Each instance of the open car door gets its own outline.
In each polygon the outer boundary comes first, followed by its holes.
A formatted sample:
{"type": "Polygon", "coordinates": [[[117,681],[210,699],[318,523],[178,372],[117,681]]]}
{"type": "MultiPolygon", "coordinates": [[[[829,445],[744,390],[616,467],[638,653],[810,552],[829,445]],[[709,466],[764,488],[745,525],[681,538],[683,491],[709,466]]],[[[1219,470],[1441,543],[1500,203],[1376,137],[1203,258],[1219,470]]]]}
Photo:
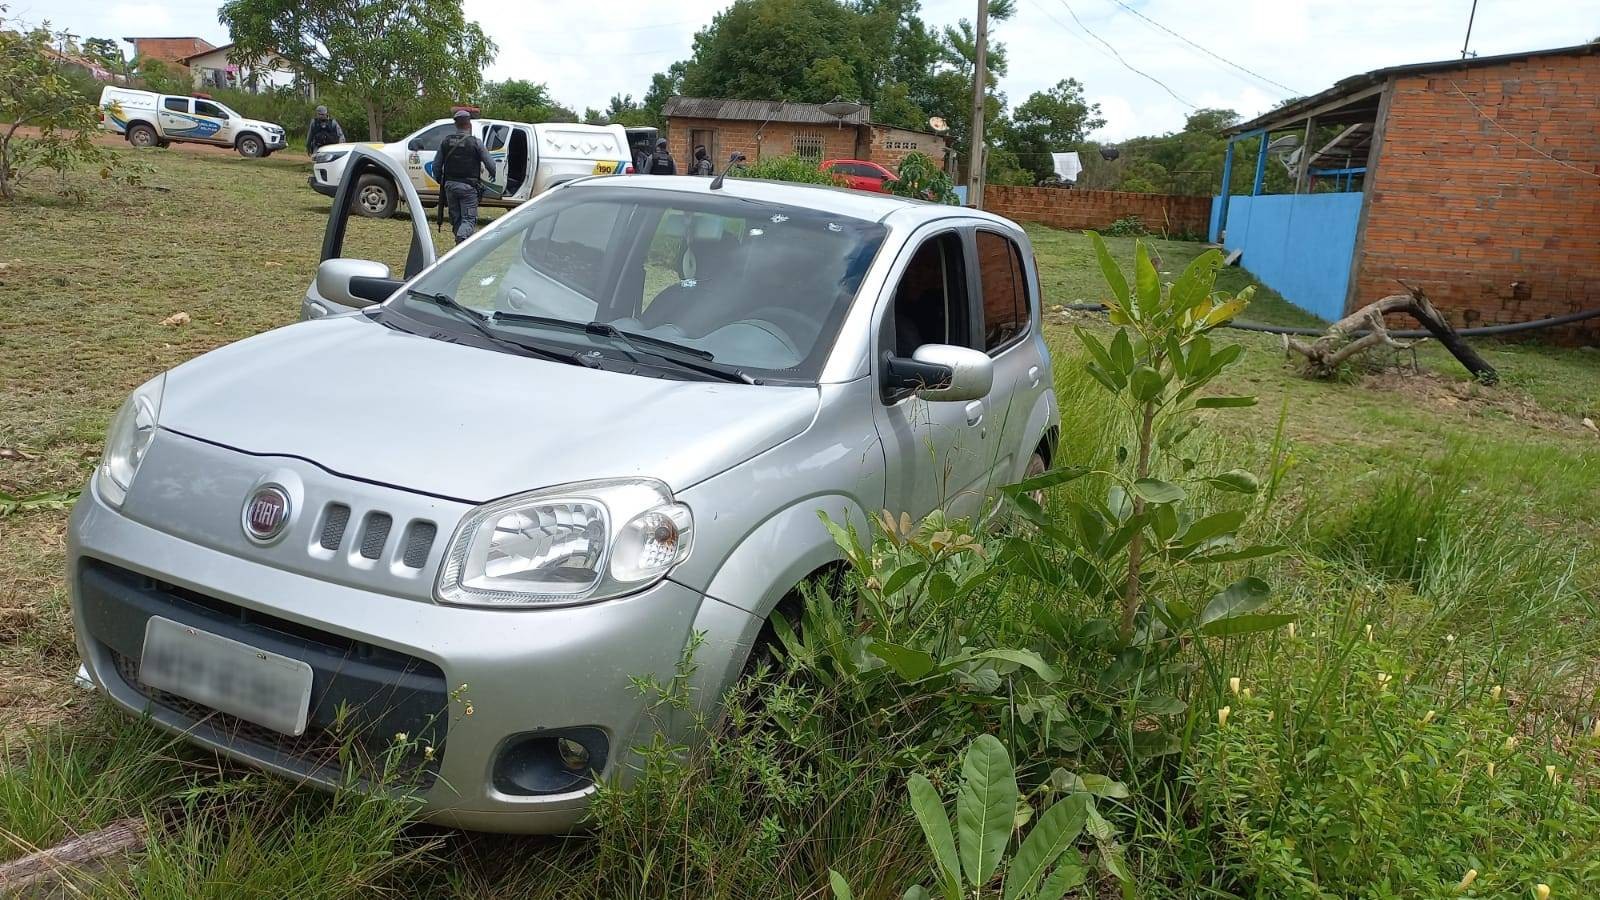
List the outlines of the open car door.
{"type": "Polygon", "coordinates": [[[371,148],[358,144],[353,147],[334,196],[324,236],[319,265],[302,305],[302,319],[311,319],[361,308],[386,300],[404,283],[436,260],[436,250],[429,228],[428,214],[432,208],[425,207],[401,164],[371,148]],[[343,258],[342,251],[350,216],[361,215],[357,209],[358,188],[363,178],[369,177],[386,179],[405,201],[411,224],[411,239],[403,274],[396,278],[387,264],[369,260],[343,258]]]}

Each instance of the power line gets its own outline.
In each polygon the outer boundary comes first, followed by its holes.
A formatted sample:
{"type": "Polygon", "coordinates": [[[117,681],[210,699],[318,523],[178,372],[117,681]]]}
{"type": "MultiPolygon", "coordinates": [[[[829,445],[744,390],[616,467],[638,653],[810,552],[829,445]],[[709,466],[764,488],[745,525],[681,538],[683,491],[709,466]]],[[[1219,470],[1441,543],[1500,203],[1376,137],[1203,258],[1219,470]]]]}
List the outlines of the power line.
{"type": "Polygon", "coordinates": [[[1301,92],[1261,74],[1218,54],[1142,13],[1122,0],[1110,0],[1119,6],[1146,22],[1223,63],[1287,92],[1293,96],[1302,96],[1301,92]]]}
{"type": "Polygon", "coordinates": [[[605,34],[634,32],[701,24],[701,20],[684,20],[680,21],[641,26],[620,28],[606,28],[586,29],[582,32],[529,32],[530,36],[549,37],[574,37],[583,35],[600,33],[605,34]]]}
{"type": "Polygon", "coordinates": [[[1106,47],[1124,67],[1138,75],[1154,83],[1179,102],[1192,109],[1199,109],[1197,105],[1185,99],[1159,79],[1135,67],[1120,55],[1112,45],[1086,26],[1066,0],[1059,0],[1080,28],[1106,47]]]}

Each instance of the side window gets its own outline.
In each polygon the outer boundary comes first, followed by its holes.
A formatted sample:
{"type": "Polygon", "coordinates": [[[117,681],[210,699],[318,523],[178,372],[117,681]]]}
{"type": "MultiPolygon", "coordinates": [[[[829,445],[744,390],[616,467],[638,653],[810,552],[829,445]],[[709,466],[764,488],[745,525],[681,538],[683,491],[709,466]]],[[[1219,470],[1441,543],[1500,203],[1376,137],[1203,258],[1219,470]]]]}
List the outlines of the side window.
{"type": "Polygon", "coordinates": [[[977,253],[982,296],[984,349],[992,354],[1026,330],[1030,318],[1026,291],[1024,271],[1016,244],[1008,238],[995,232],[980,230],[976,232],[977,253]]]}
{"type": "Polygon", "coordinates": [[[228,116],[226,112],[214,103],[198,99],[194,101],[194,113],[197,115],[213,117],[226,120],[228,116]]]}
{"type": "Polygon", "coordinates": [[[417,136],[416,141],[421,142],[420,150],[436,152],[445,136],[456,128],[452,123],[444,123],[429,129],[417,136]]]}
{"type": "Polygon", "coordinates": [[[504,148],[510,131],[509,126],[503,125],[493,125],[487,130],[484,141],[485,149],[489,151],[495,151],[504,148]]]}
{"type": "Polygon", "coordinates": [[[163,102],[164,108],[170,111],[182,113],[189,113],[190,102],[188,98],[172,97],[166,97],[163,102]]]}
{"type": "Polygon", "coordinates": [[[523,259],[531,267],[591,299],[598,299],[605,271],[604,260],[622,211],[621,205],[610,202],[587,202],[573,205],[542,221],[530,231],[523,245],[523,259]]]}
{"type": "Polygon", "coordinates": [[[911,357],[917,348],[926,344],[950,344],[960,346],[971,346],[968,336],[968,293],[963,250],[959,234],[951,231],[927,240],[917,249],[896,287],[891,314],[884,322],[885,342],[897,357],[911,357]]]}

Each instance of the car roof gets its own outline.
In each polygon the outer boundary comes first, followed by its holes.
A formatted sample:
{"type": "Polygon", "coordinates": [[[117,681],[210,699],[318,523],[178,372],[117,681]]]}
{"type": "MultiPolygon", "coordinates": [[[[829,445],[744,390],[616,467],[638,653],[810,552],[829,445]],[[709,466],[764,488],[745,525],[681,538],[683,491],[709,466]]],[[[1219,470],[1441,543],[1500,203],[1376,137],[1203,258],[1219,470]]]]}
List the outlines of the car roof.
{"type": "MultiPolygon", "coordinates": [[[[749,178],[729,178],[715,193],[765,202],[780,203],[902,227],[913,227],[927,221],[953,217],[967,217],[985,219],[1020,230],[1013,222],[985,211],[839,187],[749,178]]],[[[569,182],[568,187],[625,185],[631,188],[710,195],[713,178],[701,176],[632,175],[628,176],[600,176],[569,182]]]]}

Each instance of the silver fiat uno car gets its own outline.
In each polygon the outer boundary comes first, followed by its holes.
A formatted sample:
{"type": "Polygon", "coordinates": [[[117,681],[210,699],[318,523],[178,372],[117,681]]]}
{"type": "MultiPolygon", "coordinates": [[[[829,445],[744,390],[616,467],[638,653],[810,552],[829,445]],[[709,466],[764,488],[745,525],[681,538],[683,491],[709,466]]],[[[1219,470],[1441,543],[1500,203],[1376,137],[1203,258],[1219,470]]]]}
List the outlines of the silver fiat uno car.
{"type": "MultiPolygon", "coordinates": [[[[983,516],[995,489],[1046,467],[1059,415],[1040,320],[1040,287],[1028,237],[1015,224],[987,213],[844,190],[736,179],[613,177],[570,182],[505,216],[438,261],[416,245],[406,279],[373,262],[327,258],[307,299],[314,319],[237,342],[158,375],[132,393],[110,426],[103,460],[70,518],[69,580],[84,676],[120,706],[218,751],[284,776],[326,786],[341,780],[340,746],[380,750],[407,734],[429,819],[472,829],[546,833],[580,822],[597,780],[628,777],[630,751],[664,728],[631,679],[670,679],[692,641],[694,695],[710,708],[740,673],[778,604],[841,557],[818,514],[862,527],[879,511],[983,516]]],[[[368,168],[394,165],[358,149],[340,196],[368,168]]]]}

